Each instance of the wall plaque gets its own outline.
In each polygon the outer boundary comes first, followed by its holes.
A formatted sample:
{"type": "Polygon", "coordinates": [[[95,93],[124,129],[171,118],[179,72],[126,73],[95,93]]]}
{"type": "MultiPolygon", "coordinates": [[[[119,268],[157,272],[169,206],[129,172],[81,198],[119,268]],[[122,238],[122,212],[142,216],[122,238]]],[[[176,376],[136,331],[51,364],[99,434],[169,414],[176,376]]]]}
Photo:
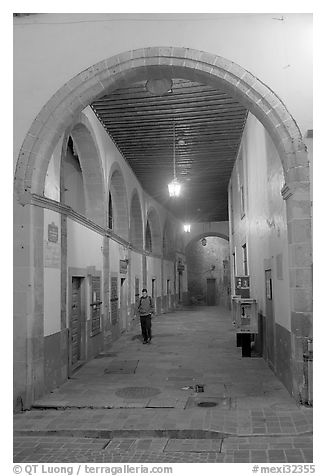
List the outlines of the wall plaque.
{"type": "Polygon", "coordinates": [[[59,234],[58,227],[53,221],[52,223],[48,225],[48,241],[53,243],[57,243],[59,234]]]}
{"type": "Polygon", "coordinates": [[[127,274],[127,272],[128,264],[126,260],[120,260],[120,273],[123,274],[127,274]]]}

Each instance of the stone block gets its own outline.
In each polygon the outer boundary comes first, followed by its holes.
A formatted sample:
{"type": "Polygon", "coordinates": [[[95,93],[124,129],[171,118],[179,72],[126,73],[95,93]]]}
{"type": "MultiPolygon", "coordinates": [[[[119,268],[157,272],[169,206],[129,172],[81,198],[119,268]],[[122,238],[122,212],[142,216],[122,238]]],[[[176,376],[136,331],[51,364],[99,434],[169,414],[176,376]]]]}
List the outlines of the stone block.
{"type": "Polygon", "coordinates": [[[306,219],[311,218],[311,202],[307,200],[303,200],[297,199],[296,200],[296,192],[294,188],[294,193],[295,195],[292,195],[288,201],[287,199],[287,216],[288,222],[295,219],[306,219]]]}
{"type": "Polygon", "coordinates": [[[313,317],[312,313],[297,312],[291,311],[291,330],[293,334],[297,337],[312,337],[313,327],[313,317]]]}
{"type": "Polygon", "coordinates": [[[307,219],[295,220],[291,221],[288,225],[288,229],[289,243],[311,243],[311,220],[306,218],[307,219]]]}
{"type": "Polygon", "coordinates": [[[290,268],[307,268],[311,266],[312,262],[312,252],[310,243],[300,243],[298,244],[292,244],[288,247],[290,252],[289,254],[290,268]]]}
{"type": "Polygon", "coordinates": [[[307,288],[312,287],[312,269],[309,267],[310,268],[306,268],[290,269],[290,287],[293,288],[307,288]]]}
{"type": "Polygon", "coordinates": [[[310,289],[306,289],[302,288],[300,289],[291,289],[291,297],[293,306],[293,310],[296,312],[307,312],[312,311],[312,290],[310,289]]]}

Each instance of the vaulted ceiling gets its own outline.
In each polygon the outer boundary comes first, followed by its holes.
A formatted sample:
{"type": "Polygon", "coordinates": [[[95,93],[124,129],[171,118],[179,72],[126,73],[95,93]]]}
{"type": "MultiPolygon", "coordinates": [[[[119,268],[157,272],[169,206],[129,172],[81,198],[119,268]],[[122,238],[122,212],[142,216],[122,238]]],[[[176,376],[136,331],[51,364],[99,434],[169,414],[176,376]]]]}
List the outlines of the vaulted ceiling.
{"type": "Polygon", "coordinates": [[[241,104],[224,92],[199,83],[181,79],[173,79],[173,83],[163,95],[153,92],[144,81],[129,85],[97,100],[91,106],[97,116],[146,191],[163,205],[169,208],[174,215],[193,222],[223,221],[228,219],[227,188],[239,147],[247,115],[247,111],[241,104]],[[177,178],[182,184],[182,192],[179,198],[169,198],[167,184],[173,179],[173,151],[174,147],[173,130],[175,131],[175,157],[177,178]]]}

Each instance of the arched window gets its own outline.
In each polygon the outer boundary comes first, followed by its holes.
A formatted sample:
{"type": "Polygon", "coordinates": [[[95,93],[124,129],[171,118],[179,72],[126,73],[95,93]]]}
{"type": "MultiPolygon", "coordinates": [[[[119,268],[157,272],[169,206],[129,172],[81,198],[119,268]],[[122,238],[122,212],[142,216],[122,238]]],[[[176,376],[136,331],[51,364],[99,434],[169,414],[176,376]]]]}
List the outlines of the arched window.
{"type": "Polygon", "coordinates": [[[145,243],[145,247],[146,251],[152,252],[152,236],[150,226],[148,220],[146,226],[145,243]]]}

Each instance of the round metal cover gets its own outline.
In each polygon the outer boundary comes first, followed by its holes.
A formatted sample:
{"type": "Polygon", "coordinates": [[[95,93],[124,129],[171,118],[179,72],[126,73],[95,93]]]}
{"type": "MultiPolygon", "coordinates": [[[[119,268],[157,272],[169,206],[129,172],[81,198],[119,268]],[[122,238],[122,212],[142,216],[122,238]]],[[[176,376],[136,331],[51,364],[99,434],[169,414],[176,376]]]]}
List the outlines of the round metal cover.
{"type": "Polygon", "coordinates": [[[199,402],[197,405],[197,406],[202,407],[213,407],[217,406],[217,403],[213,402],[208,402],[202,401],[204,402],[199,402]]]}
{"type": "Polygon", "coordinates": [[[127,387],[125,388],[121,388],[116,391],[116,395],[123,398],[128,398],[132,399],[136,398],[147,398],[152,397],[162,392],[158,389],[149,387],[127,387]]]}

